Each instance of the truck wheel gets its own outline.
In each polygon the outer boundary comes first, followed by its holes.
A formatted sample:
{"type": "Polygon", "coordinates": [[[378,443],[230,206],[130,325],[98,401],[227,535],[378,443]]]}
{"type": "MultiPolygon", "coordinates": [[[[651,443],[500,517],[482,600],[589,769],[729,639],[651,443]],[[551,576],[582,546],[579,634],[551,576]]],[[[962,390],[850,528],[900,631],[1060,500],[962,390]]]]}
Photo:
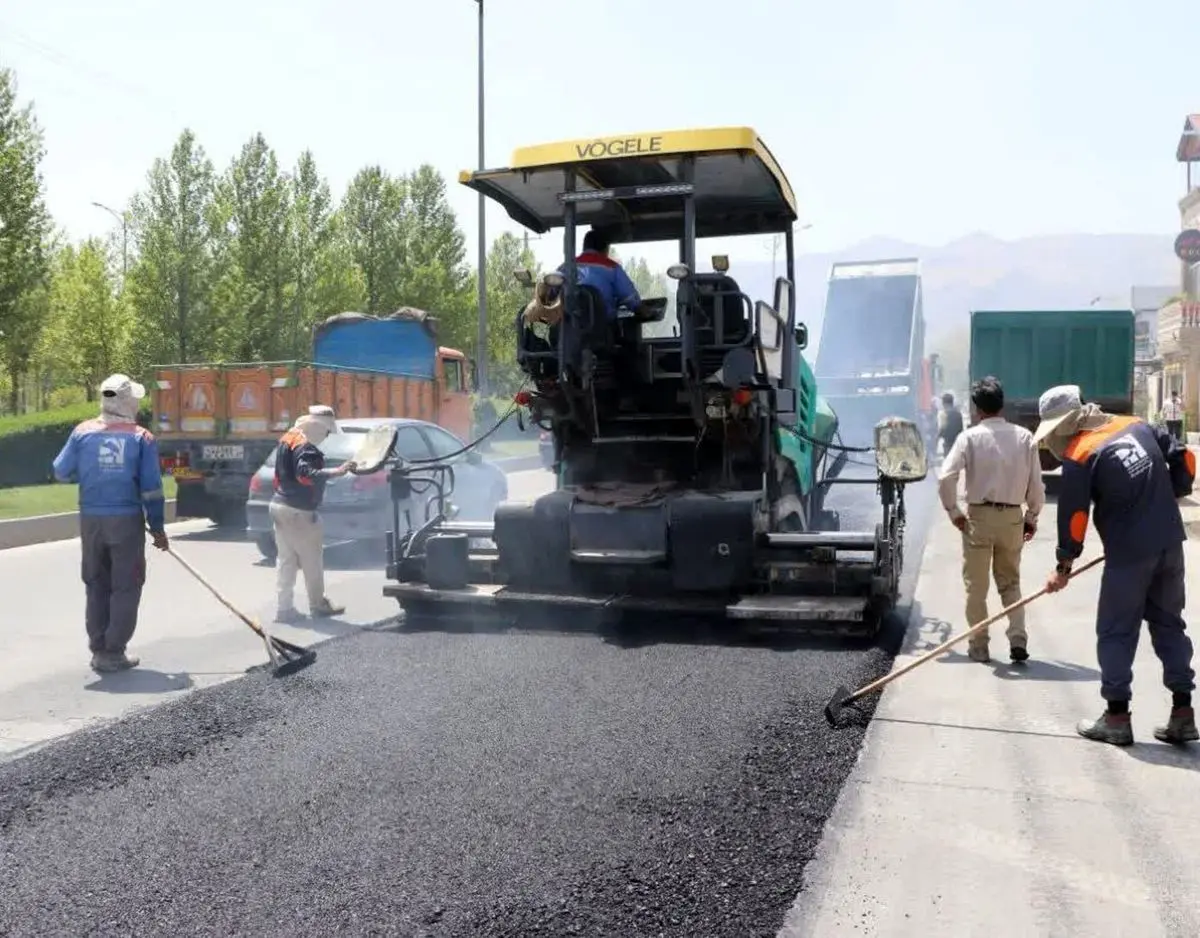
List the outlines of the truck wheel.
{"type": "Polygon", "coordinates": [[[218,505],[211,520],[221,529],[235,529],[244,530],[247,524],[246,509],[244,504],[226,502],[218,505]]]}

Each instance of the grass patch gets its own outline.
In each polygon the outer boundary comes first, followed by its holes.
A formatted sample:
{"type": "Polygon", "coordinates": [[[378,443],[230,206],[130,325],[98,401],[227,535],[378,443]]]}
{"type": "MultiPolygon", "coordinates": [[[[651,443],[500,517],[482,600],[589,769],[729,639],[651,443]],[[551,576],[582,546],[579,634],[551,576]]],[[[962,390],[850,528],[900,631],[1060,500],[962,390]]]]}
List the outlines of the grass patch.
{"type": "Polygon", "coordinates": [[[99,405],[93,402],[62,408],[19,415],[0,416],[0,437],[7,436],[47,427],[56,427],[66,425],[73,425],[98,415],[99,405]]]}
{"type": "MultiPolygon", "coordinates": [[[[26,486],[0,489],[0,520],[7,520],[78,511],[78,486],[73,484],[48,484],[46,485],[26,486]]],[[[164,477],[164,489],[167,499],[176,498],[176,484],[174,478],[164,477]]]]}
{"type": "MultiPolygon", "coordinates": [[[[99,402],[85,402],[66,407],[19,415],[0,416],[0,438],[13,435],[46,428],[69,428],[83,421],[95,418],[99,415],[99,402]]],[[[144,401],[138,419],[146,425],[149,421],[148,402],[144,401]]]]}

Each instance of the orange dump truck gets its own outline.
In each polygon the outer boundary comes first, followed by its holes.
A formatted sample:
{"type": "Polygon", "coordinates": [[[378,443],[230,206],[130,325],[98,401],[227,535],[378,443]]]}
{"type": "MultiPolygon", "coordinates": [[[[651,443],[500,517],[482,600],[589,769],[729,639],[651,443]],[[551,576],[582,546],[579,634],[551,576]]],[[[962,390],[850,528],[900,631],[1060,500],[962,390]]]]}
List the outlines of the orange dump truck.
{"type": "Polygon", "coordinates": [[[409,417],[435,422],[463,438],[469,437],[472,413],[466,358],[461,351],[438,346],[431,317],[419,310],[405,309],[383,318],[348,312],[332,317],[314,329],[313,362],[215,363],[155,366],[151,389],[154,433],[158,439],[163,469],[177,479],[177,516],[209,518],[221,526],[243,527],[250,479],[297,417],[314,404],[332,405],[338,418],[409,417]]]}
{"type": "Polygon", "coordinates": [[[932,353],[922,360],[921,372],[918,384],[918,394],[917,398],[919,422],[924,431],[929,452],[935,452],[939,422],[940,401],[943,385],[943,368],[940,362],[938,353],[932,353]]]}

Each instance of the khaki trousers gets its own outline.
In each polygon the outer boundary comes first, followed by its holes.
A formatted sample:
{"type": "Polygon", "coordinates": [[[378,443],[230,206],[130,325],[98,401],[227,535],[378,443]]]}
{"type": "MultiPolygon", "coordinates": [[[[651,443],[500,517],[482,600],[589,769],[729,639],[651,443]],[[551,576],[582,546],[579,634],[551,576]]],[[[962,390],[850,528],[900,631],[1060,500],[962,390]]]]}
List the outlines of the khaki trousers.
{"type": "Polygon", "coordinates": [[[303,572],[310,610],[321,604],[325,596],[323,566],[323,528],[318,512],[299,510],[272,500],[269,510],[273,523],[277,552],[277,610],[284,613],[294,609],[294,591],[298,572],[303,572]]]}
{"type": "MultiPolygon", "coordinates": [[[[1020,600],[1020,564],[1024,541],[1023,511],[1019,508],[1004,508],[982,505],[969,505],[968,510],[968,523],[962,535],[964,556],[963,576],[966,593],[966,616],[970,627],[988,618],[987,598],[990,581],[993,576],[1003,607],[1020,600]]],[[[1027,639],[1023,607],[1010,614],[1007,635],[1010,645],[1026,646],[1027,639]]],[[[984,630],[968,640],[973,647],[987,647],[989,630],[984,630]]]]}

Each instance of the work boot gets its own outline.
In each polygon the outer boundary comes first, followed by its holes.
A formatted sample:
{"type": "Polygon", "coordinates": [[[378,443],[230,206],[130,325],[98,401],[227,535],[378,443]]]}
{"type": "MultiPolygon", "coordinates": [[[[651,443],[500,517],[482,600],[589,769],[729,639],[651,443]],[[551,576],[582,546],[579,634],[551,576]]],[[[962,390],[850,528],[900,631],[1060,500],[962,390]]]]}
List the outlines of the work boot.
{"type": "Polygon", "coordinates": [[[1118,746],[1128,746],[1133,744],[1134,740],[1132,730],[1130,715],[1105,712],[1096,721],[1082,720],[1077,726],[1078,735],[1090,740],[1103,742],[1118,746]]]}
{"type": "Polygon", "coordinates": [[[277,611],[274,618],[274,622],[284,624],[292,624],[299,623],[307,618],[295,608],[291,608],[281,609],[277,611]]]}
{"type": "Polygon", "coordinates": [[[135,668],[141,661],[135,657],[130,657],[123,653],[98,652],[93,654],[90,667],[95,671],[101,673],[112,673],[135,668]]]}
{"type": "Polygon", "coordinates": [[[338,616],[345,612],[345,607],[334,605],[328,598],[324,597],[318,603],[310,606],[310,614],[314,617],[327,617],[338,616]]]}
{"type": "Polygon", "coordinates": [[[1010,646],[1010,660],[1015,664],[1022,664],[1028,660],[1029,656],[1027,649],[1024,645],[1014,644],[1010,646]]]}
{"type": "Polygon", "coordinates": [[[968,655],[970,660],[981,663],[987,663],[991,661],[990,657],[989,646],[986,644],[968,644],[968,655]]]}
{"type": "Polygon", "coordinates": [[[1177,707],[1172,710],[1166,725],[1157,727],[1153,731],[1155,738],[1162,742],[1180,745],[1190,742],[1200,740],[1200,735],[1198,731],[1193,708],[1189,707],[1177,707]]]}

